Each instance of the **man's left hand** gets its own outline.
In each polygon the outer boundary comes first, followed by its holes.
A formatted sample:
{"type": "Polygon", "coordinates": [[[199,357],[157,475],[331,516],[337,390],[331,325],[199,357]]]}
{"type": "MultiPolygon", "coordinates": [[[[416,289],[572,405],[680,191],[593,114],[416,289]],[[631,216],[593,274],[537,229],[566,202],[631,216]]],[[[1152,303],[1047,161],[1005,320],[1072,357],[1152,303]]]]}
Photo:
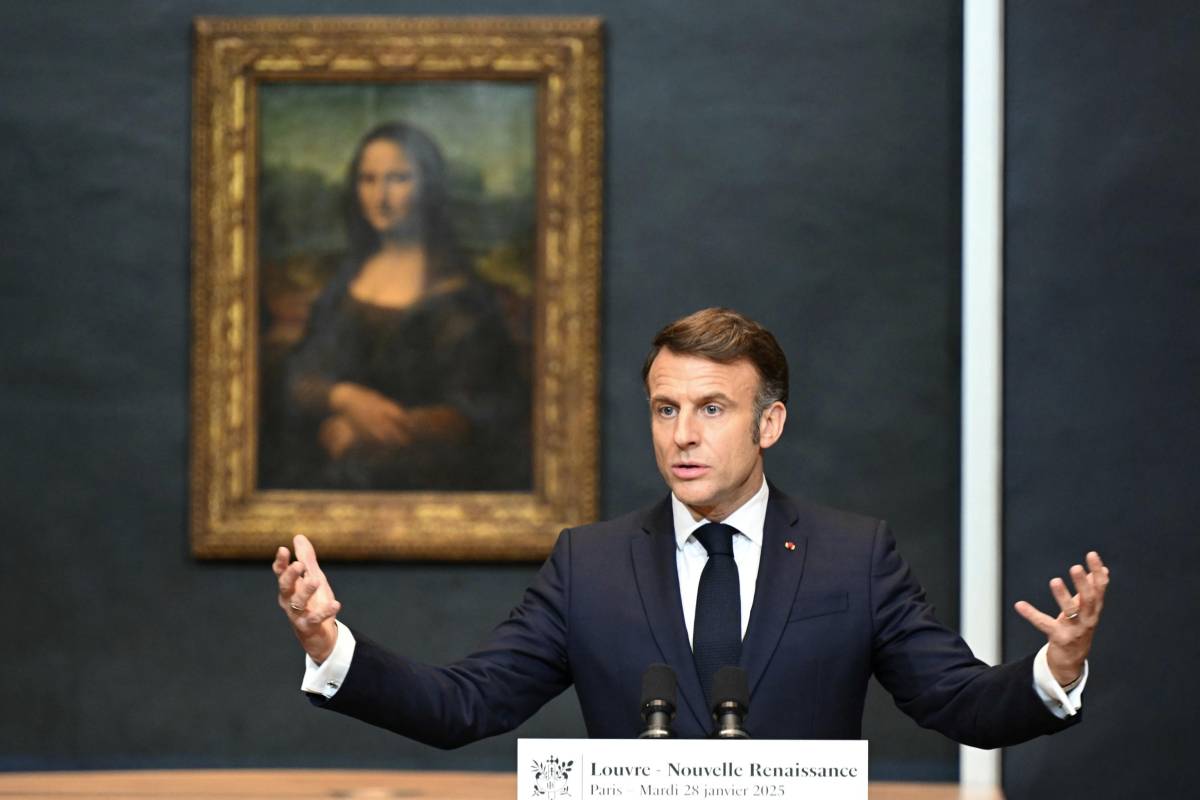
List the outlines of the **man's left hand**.
{"type": "Polygon", "coordinates": [[[1098,553],[1093,551],[1086,555],[1087,568],[1078,564],[1072,566],[1069,573],[1077,593],[1072,595],[1061,578],[1053,578],[1048,584],[1060,611],[1055,618],[1043,613],[1026,601],[1018,601],[1014,607],[1017,612],[1047,637],[1049,646],[1047,652],[1048,665],[1055,679],[1064,687],[1077,680],[1081,674],[1092,643],[1094,633],[1102,610],[1104,597],[1110,578],[1110,571],[1103,563],[1098,553]]]}

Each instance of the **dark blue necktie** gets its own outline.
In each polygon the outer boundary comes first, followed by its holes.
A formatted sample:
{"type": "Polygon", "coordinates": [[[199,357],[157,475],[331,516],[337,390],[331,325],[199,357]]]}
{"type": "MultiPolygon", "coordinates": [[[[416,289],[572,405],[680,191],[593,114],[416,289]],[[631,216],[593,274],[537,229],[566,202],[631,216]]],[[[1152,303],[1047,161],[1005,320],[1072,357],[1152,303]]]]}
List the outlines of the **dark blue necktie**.
{"type": "Polygon", "coordinates": [[[706,698],[711,702],[711,689],[714,675],[720,667],[738,664],[741,650],[741,622],[739,576],[732,548],[732,538],[738,531],[730,526],[718,523],[707,523],[696,530],[693,534],[707,550],[709,557],[700,577],[693,628],[693,653],[698,673],[706,698]]]}

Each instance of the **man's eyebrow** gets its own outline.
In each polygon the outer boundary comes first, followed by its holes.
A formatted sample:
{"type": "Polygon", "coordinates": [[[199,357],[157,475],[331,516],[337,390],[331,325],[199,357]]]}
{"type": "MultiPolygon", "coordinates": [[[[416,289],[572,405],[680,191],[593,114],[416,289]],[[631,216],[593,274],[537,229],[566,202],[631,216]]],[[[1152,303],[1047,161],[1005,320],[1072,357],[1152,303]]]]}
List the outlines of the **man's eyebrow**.
{"type": "MultiPolygon", "coordinates": [[[[711,403],[718,402],[727,405],[736,405],[735,401],[723,392],[715,392],[702,396],[697,403],[697,405],[705,405],[711,403]]],[[[673,397],[662,394],[655,394],[650,397],[650,403],[664,403],[674,405],[680,404],[673,397]]]]}
{"type": "Polygon", "coordinates": [[[705,396],[700,400],[699,405],[704,405],[715,402],[719,402],[728,405],[734,405],[735,401],[723,392],[715,392],[705,396]]]}

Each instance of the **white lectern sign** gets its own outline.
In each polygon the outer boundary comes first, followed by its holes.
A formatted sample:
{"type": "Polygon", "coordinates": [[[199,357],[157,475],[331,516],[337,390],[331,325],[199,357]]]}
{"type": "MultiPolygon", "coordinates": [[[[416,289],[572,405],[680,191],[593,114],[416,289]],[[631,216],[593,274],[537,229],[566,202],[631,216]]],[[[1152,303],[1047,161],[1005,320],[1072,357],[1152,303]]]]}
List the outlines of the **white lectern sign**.
{"type": "Polygon", "coordinates": [[[866,800],[868,789],[868,748],[866,740],[678,740],[520,739],[518,743],[518,800],[581,800],[587,798],[688,798],[710,800],[714,798],[866,800]]]}

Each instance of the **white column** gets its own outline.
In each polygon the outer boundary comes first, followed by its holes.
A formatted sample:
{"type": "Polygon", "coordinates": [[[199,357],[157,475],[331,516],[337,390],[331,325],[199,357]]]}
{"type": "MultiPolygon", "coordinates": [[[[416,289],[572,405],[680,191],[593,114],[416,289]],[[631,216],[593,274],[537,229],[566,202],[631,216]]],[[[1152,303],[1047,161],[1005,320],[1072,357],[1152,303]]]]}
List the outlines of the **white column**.
{"type": "MultiPolygon", "coordinates": [[[[964,0],[963,61],[962,319],[962,431],[960,604],[963,636],[980,659],[997,664],[1001,656],[1001,483],[1002,479],[1003,139],[1004,0],[964,0]]],[[[960,781],[973,786],[1000,787],[1000,752],[960,747],[960,781]]]]}

